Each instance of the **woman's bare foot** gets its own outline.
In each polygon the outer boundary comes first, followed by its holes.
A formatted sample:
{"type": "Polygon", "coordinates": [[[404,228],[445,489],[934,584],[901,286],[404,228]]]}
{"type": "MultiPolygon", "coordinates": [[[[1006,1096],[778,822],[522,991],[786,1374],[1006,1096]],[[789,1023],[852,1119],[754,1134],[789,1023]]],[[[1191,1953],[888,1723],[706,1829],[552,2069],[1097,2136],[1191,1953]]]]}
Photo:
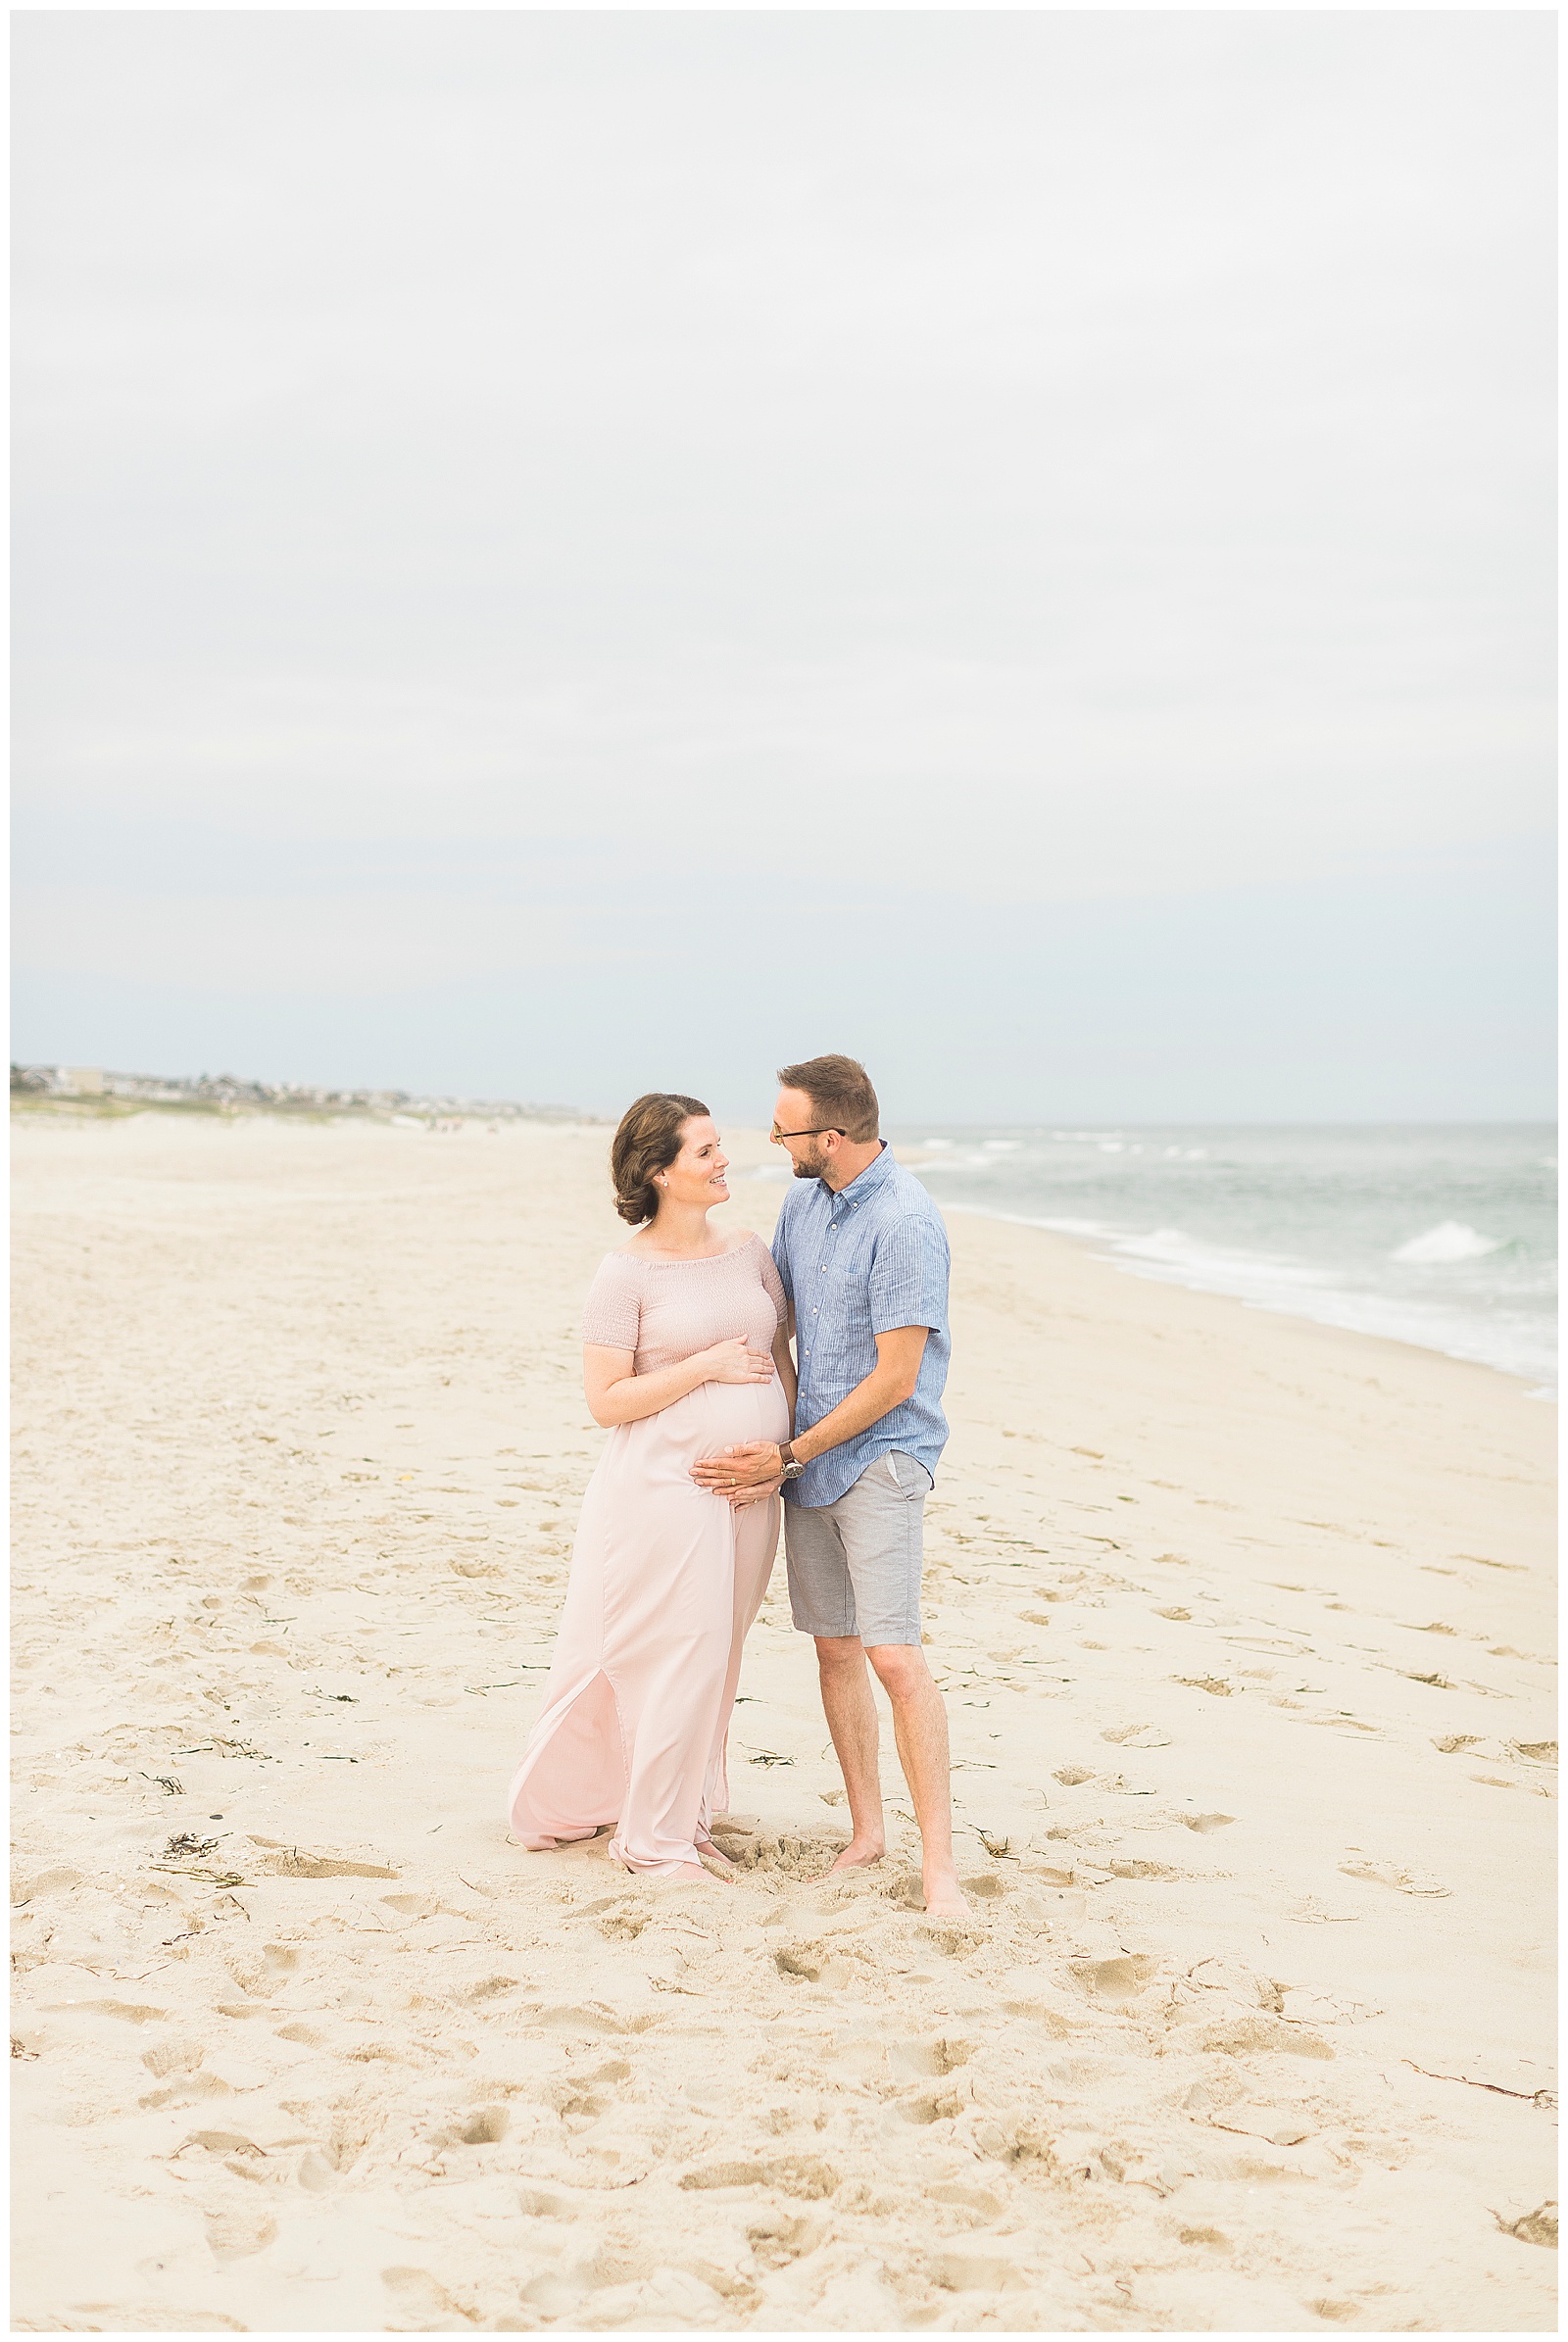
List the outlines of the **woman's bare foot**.
{"type": "Polygon", "coordinates": [[[722,1866],[725,1875],[733,1875],[736,1867],[731,1857],[726,1853],[710,1837],[705,1835],[695,1838],[694,1842],[700,1858],[706,1861],[710,1860],[722,1866]]]}
{"type": "Polygon", "coordinates": [[[683,1864],[668,1872],[660,1875],[664,1878],[673,1880],[709,1883],[716,1882],[720,1875],[699,1864],[683,1864]]]}

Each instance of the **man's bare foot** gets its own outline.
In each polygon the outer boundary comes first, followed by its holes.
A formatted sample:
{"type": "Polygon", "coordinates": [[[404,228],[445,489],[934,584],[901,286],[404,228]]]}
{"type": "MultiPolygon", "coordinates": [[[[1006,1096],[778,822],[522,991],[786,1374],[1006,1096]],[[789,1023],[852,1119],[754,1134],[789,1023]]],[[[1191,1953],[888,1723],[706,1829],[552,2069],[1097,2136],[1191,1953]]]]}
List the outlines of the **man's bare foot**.
{"type": "Polygon", "coordinates": [[[923,1879],[926,1915],[936,1917],[967,1918],[972,1916],[970,1908],[957,1883],[956,1876],[949,1874],[923,1879]]]}
{"type": "Polygon", "coordinates": [[[855,1838],[841,1850],[827,1872],[810,1883],[818,1883],[840,1873],[869,1868],[881,1859],[885,1851],[885,1841],[855,1838]]]}

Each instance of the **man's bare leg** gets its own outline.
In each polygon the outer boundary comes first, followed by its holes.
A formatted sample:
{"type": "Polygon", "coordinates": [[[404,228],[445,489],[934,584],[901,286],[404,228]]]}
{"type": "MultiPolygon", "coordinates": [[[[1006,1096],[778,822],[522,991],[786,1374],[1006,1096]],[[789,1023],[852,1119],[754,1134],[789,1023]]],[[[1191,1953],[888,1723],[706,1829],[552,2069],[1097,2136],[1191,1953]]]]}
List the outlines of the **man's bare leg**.
{"type": "Polygon", "coordinates": [[[891,1698],[898,1754],[910,1791],[922,1842],[922,1874],[926,1912],[938,1916],[966,1916],[970,1909],[958,1886],[953,1849],[949,1737],[945,1705],[918,1645],[888,1644],[873,1647],[865,1654],[891,1698]]]}
{"type": "Polygon", "coordinates": [[[815,1637],[822,1703],[845,1782],[852,1823],[853,1837],[831,1866],[833,1872],[868,1866],[881,1858],[886,1842],[879,1775],[879,1733],[875,1706],[866,1670],[866,1654],[858,1636],[824,1637],[815,1637]]]}

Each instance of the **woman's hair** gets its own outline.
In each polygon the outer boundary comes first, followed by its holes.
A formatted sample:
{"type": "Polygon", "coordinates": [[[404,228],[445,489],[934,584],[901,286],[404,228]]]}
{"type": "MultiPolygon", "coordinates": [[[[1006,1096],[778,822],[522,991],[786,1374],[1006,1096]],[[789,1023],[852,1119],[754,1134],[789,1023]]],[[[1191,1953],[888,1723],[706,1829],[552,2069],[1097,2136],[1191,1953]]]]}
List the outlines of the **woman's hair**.
{"type": "Polygon", "coordinates": [[[708,1105],[693,1098],[676,1094],[650,1093],[639,1098],[623,1114],[612,1145],[611,1163],[616,1212],[633,1227],[654,1220],[660,1199],[654,1176],[673,1162],[681,1150],[683,1127],[688,1120],[709,1114],[708,1105]]]}
{"type": "Polygon", "coordinates": [[[841,1128],[852,1143],[868,1143],[879,1135],[879,1102],[863,1064],[843,1054],[829,1054],[779,1068],[777,1077],[782,1087],[803,1092],[810,1100],[818,1120],[826,1125],[841,1128]]]}

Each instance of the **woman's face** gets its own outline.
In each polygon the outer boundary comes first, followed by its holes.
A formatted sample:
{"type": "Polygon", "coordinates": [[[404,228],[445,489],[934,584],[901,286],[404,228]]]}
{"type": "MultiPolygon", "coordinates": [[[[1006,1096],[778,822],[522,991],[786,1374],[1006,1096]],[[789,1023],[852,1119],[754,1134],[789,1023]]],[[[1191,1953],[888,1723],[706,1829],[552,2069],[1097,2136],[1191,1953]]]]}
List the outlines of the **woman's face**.
{"type": "Polygon", "coordinates": [[[660,1176],[662,1195],[677,1203],[707,1207],[729,1199],[729,1193],[725,1177],[728,1159],[723,1152],[717,1131],[710,1116],[691,1117],[682,1127],[680,1154],[660,1176]]]}

